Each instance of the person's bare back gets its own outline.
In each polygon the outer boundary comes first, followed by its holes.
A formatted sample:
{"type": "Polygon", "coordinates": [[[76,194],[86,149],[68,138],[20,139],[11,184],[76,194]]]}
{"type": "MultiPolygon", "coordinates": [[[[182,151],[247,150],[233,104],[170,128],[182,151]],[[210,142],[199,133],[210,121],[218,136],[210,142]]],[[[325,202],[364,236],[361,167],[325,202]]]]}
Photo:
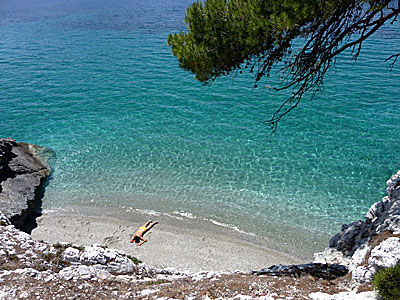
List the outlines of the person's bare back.
{"type": "Polygon", "coordinates": [[[140,246],[146,242],[148,241],[142,236],[151,229],[154,225],[158,224],[158,221],[156,221],[151,224],[152,221],[150,219],[145,225],[141,226],[133,236],[130,241],[132,243],[134,242],[138,244],[138,246],[140,246]]]}

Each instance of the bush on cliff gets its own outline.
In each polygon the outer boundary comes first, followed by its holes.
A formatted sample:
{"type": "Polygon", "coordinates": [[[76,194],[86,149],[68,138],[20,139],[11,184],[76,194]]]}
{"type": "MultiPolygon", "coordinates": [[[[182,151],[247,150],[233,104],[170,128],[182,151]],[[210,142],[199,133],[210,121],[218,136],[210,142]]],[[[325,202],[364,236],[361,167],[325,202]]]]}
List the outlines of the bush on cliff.
{"type": "Polygon", "coordinates": [[[375,274],[372,282],[375,288],[378,292],[380,296],[381,296],[386,300],[400,300],[400,264],[381,270],[375,274]]]}

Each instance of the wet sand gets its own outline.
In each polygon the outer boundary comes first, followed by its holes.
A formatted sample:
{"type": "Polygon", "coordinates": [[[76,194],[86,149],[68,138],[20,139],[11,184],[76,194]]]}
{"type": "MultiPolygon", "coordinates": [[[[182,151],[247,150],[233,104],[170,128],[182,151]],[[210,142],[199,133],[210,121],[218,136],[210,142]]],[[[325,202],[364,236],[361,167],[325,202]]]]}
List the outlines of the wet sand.
{"type": "Polygon", "coordinates": [[[286,254],[281,251],[270,249],[259,243],[256,238],[238,233],[230,229],[215,225],[211,223],[207,224],[196,220],[173,220],[164,216],[155,216],[136,213],[130,213],[130,221],[109,217],[80,215],[72,213],[46,212],[37,220],[38,226],[32,233],[32,237],[37,240],[44,240],[52,243],[61,242],[74,243],[80,245],[87,245],[98,243],[114,248],[122,250],[150,265],[158,267],[173,267],[182,271],[186,270],[194,272],[201,271],[233,271],[238,270],[243,271],[256,270],[276,264],[284,264],[305,263],[304,259],[286,254]],[[140,246],[129,242],[133,233],[149,219],[157,220],[159,223],[144,235],[148,242],[140,246]]]}

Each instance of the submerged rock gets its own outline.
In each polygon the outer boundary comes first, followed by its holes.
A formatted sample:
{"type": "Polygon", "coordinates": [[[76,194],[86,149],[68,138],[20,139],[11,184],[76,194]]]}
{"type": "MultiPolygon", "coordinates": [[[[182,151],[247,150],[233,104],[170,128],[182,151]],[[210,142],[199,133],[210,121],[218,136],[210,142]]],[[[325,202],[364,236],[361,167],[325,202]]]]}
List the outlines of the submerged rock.
{"type": "Polygon", "coordinates": [[[18,228],[22,228],[25,224],[26,219],[30,212],[34,204],[38,189],[45,181],[49,173],[49,169],[45,162],[37,154],[41,148],[32,144],[18,143],[14,140],[10,139],[0,139],[0,211],[18,228]]]}

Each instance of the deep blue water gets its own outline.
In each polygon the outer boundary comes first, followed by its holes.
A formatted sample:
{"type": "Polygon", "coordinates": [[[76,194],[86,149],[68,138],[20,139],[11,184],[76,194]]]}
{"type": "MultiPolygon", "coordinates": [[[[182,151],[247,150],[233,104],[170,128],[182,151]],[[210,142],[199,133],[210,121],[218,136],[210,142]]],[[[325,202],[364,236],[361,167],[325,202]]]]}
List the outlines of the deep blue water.
{"type": "Polygon", "coordinates": [[[357,62],[349,61],[349,54],[341,55],[336,68],[328,72],[324,89],[313,101],[305,101],[280,123],[278,130],[273,136],[262,122],[270,117],[285,96],[252,88],[253,78],[248,76],[220,79],[210,86],[204,86],[194,80],[192,75],[181,70],[166,44],[167,34],[184,29],[183,18],[191,0],[160,1],[90,0],[55,1],[44,0],[22,1],[0,0],[0,136],[37,144],[53,150],[52,175],[43,200],[45,209],[65,209],[82,206],[128,210],[151,210],[176,215],[183,213],[220,222],[263,236],[283,233],[287,230],[306,230],[326,236],[338,230],[341,224],[362,218],[369,206],[384,197],[386,181],[400,166],[400,65],[391,70],[384,59],[400,50],[400,27],[398,23],[382,30],[366,42],[357,62]]]}

